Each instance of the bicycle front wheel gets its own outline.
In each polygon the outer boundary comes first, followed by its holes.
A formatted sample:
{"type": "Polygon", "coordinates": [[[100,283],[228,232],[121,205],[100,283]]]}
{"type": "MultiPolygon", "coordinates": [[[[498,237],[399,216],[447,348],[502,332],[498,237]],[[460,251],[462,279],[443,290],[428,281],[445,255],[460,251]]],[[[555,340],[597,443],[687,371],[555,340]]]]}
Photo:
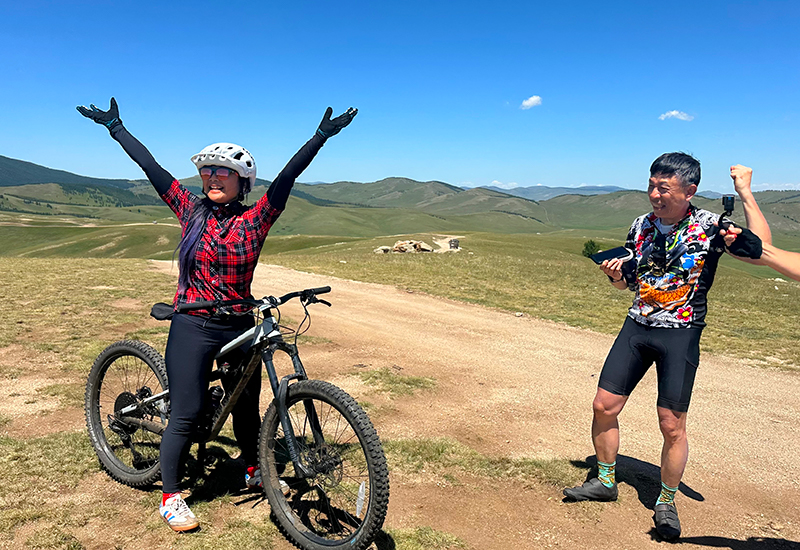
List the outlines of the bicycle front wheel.
{"type": "Polygon", "coordinates": [[[314,471],[314,477],[302,477],[295,472],[274,402],[265,414],[260,436],[260,458],[265,492],[279,527],[294,544],[306,550],[364,549],[371,543],[384,521],[389,499],[388,469],[382,447],[375,429],[363,409],[346,392],[326,382],[313,380],[297,382],[288,388],[287,409],[303,463],[314,471]]]}
{"type": "Polygon", "coordinates": [[[141,426],[143,422],[153,427],[166,428],[169,414],[167,398],[142,406],[141,401],[168,389],[166,370],[163,358],[155,349],[140,341],[121,341],[108,346],[95,360],[88,378],[85,394],[85,416],[91,443],[103,467],[113,479],[128,486],[139,487],[150,485],[161,478],[159,456],[161,436],[141,426]],[[119,410],[133,406],[135,410],[125,417],[120,417],[119,410]]]}

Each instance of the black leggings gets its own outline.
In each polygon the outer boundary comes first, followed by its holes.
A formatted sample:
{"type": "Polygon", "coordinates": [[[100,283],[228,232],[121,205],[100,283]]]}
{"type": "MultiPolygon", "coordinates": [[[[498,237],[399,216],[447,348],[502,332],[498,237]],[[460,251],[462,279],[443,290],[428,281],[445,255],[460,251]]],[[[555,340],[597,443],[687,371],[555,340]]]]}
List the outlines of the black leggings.
{"type": "MultiPolygon", "coordinates": [[[[224,345],[253,326],[255,321],[251,316],[233,318],[229,321],[212,320],[195,315],[175,314],[171,323],[165,358],[170,392],[171,411],[168,426],[163,436],[160,449],[163,491],[167,493],[178,492],[186,456],[197,428],[198,420],[204,408],[214,357],[224,345]]],[[[234,433],[242,452],[242,456],[246,466],[258,465],[258,437],[260,425],[259,399],[261,384],[261,370],[257,368],[232,412],[234,433]]]]}

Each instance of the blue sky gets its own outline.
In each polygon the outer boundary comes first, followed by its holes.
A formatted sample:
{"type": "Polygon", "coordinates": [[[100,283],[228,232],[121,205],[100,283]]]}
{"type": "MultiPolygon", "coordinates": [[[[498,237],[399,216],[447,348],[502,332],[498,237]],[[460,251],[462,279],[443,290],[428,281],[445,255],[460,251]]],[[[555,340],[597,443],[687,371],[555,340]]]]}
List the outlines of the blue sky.
{"type": "Polygon", "coordinates": [[[703,166],[701,189],[730,191],[728,167],[737,162],[754,167],[756,188],[800,188],[800,175],[794,166],[800,144],[800,5],[795,1],[699,2],[449,2],[207,2],[54,2],[3,1],[3,19],[0,100],[0,154],[97,178],[141,178],[141,172],[102,128],[79,116],[74,106],[93,103],[105,109],[112,94],[117,98],[124,123],[177,178],[195,173],[189,157],[211,142],[230,141],[246,146],[256,158],[260,177],[271,179],[314,131],[328,104],[338,113],[352,105],[360,111],[353,124],[329,142],[299,181],[372,181],[393,175],[463,185],[577,186],[585,184],[643,188],[651,161],[662,152],[680,150],[697,155],[703,166]]]}

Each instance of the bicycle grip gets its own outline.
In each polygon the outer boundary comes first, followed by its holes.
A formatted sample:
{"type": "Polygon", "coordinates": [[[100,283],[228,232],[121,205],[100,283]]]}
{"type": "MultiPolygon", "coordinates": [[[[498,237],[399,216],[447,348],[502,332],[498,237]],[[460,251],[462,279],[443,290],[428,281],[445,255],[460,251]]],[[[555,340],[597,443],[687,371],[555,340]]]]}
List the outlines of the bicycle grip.
{"type": "Polygon", "coordinates": [[[199,301],[199,302],[179,304],[176,310],[178,312],[182,312],[203,309],[213,309],[216,305],[216,301],[199,301]]]}
{"type": "Polygon", "coordinates": [[[316,295],[318,294],[322,294],[331,292],[331,288],[330,286],[326,286],[324,287],[323,287],[308,289],[308,292],[312,293],[316,295]]]}

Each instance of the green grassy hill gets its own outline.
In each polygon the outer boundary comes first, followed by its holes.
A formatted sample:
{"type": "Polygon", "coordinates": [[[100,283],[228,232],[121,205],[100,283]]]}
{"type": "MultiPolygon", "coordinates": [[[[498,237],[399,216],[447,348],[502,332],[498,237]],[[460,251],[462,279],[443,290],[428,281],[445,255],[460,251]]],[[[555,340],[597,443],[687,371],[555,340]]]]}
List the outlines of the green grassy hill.
{"type": "Polygon", "coordinates": [[[84,223],[91,221],[93,223],[130,222],[150,222],[167,218],[175,219],[171,211],[160,201],[153,204],[133,204],[129,206],[101,196],[98,197],[98,206],[90,206],[79,204],[67,204],[52,202],[41,199],[31,199],[0,193],[0,213],[5,213],[5,217],[13,221],[14,216],[47,216],[66,217],[84,219],[84,223]]]}
{"type": "Polygon", "coordinates": [[[404,208],[415,207],[422,203],[443,195],[452,195],[463,191],[463,189],[441,182],[434,181],[424,182],[419,182],[405,178],[392,177],[370,183],[341,182],[315,185],[297,184],[297,189],[316,198],[346,204],[376,207],[397,207],[404,208]]]}
{"type": "Polygon", "coordinates": [[[25,185],[26,184],[51,183],[64,183],[98,185],[126,189],[132,186],[132,181],[121,179],[105,179],[82,176],[61,170],[52,169],[29,162],[11,158],[0,155],[0,187],[25,185]]]}
{"type": "MultiPolygon", "coordinates": [[[[332,184],[305,185],[297,184],[295,188],[306,196],[324,201],[343,205],[409,209],[420,211],[440,218],[459,217],[459,223],[463,230],[472,229],[481,231],[481,223],[489,223],[494,227],[503,226],[501,214],[516,218],[527,219],[536,224],[520,230],[525,231],[540,230],[545,223],[545,211],[534,201],[483,188],[463,189],[440,182],[419,182],[404,178],[388,178],[372,183],[339,182],[332,184]],[[480,215],[483,219],[471,221],[464,225],[464,215],[480,215]]],[[[501,232],[514,232],[521,229],[519,222],[509,220],[509,226],[501,232]]],[[[442,224],[442,230],[448,230],[452,224],[442,224]]]]}
{"type": "Polygon", "coordinates": [[[137,195],[128,190],[105,186],[86,184],[48,183],[50,184],[30,184],[19,186],[8,186],[1,189],[0,194],[38,201],[56,204],[92,206],[133,206],[146,204],[151,205],[164,204],[157,196],[143,196],[137,195]]]}

